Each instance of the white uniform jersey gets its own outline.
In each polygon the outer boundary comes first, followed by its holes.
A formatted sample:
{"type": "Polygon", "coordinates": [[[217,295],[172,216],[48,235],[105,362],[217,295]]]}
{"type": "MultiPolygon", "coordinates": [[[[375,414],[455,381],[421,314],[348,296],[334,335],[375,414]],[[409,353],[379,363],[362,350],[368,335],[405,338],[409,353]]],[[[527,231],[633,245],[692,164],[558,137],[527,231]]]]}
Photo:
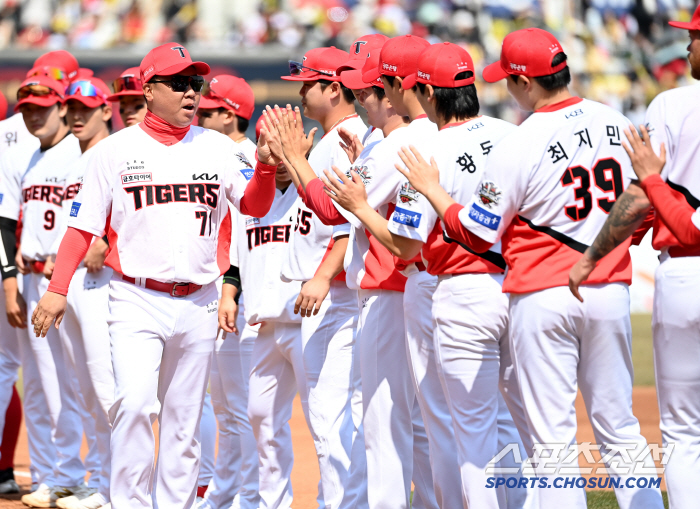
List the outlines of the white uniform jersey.
{"type": "Polygon", "coordinates": [[[254,166],[256,159],[257,145],[249,139],[247,138],[239,142],[235,142],[238,148],[239,154],[237,157],[243,165],[243,169],[241,170],[248,181],[252,178],[254,171],[254,166]]]}
{"type": "Polygon", "coordinates": [[[105,263],[119,273],[135,278],[149,278],[164,282],[186,282],[204,285],[212,282],[228,269],[231,228],[231,218],[227,199],[238,209],[247,183],[243,175],[244,165],[237,156],[239,152],[235,143],[228,137],[217,132],[193,126],[180,142],[171,146],[162,145],[136,125],[114,134],[96,146],[85,175],[82,189],[71,208],[69,226],[100,236],[107,230],[110,250],[105,263]]]}
{"type": "Polygon", "coordinates": [[[365,133],[361,139],[363,146],[366,146],[376,141],[380,141],[384,138],[383,131],[380,129],[370,126],[365,133]]]}
{"type": "MultiPolygon", "coordinates": [[[[624,130],[630,123],[622,114],[602,104],[578,98],[573,98],[537,111],[495,146],[486,163],[486,169],[480,184],[469,203],[460,213],[460,220],[465,227],[486,241],[495,243],[502,239],[502,251],[509,268],[504,284],[504,292],[524,293],[568,284],[568,273],[584,251],[596,238],[617,198],[635,177],[628,157],[621,144],[624,130]]],[[[591,284],[617,281],[630,282],[632,274],[627,241],[604,258],[587,281],[591,284]]]]}
{"type": "MultiPolygon", "coordinates": [[[[281,274],[282,279],[286,281],[307,281],[313,278],[326,253],[332,246],[333,227],[324,225],[312,211],[298,198],[295,213],[295,223],[290,243],[290,250],[288,258],[282,267],[281,274]]],[[[350,168],[350,162],[347,155],[340,146],[341,139],[337,131],[338,127],[342,127],[358,136],[362,136],[367,128],[359,116],[354,115],[339,123],[320,140],[310,153],[308,161],[317,176],[323,175],[323,170],[330,170],[333,165],[345,172],[350,168]]]]}
{"type": "Polygon", "coordinates": [[[301,317],[293,312],[295,302],[301,289],[301,283],[297,281],[286,283],[280,279],[278,269],[289,255],[289,243],[296,218],[294,207],[298,196],[292,184],[283,193],[279,190],[275,190],[275,198],[269,213],[264,218],[256,218],[240,214],[238,223],[237,248],[242,287],[245,295],[245,319],[250,325],[268,320],[279,322],[300,322],[301,317]]]}
{"type": "MultiPolygon", "coordinates": [[[[400,189],[405,179],[395,168],[395,164],[402,164],[398,153],[402,147],[413,145],[423,153],[427,153],[437,134],[437,126],[424,117],[414,120],[409,126],[396,129],[381,141],[368,144],[350,169],[356,173],[365,185],[369,205],[385,218],[390,219],[400,189]]],[[[337,205],[338,211],[352,224],[351,242],[345,258],[346,279],[349,289],[386,289],[402,291],[406,280],[396,269],[393,256],[366,231],[362,223],[351,213],[337,205]]]]}
{"type": "MultiPolygon", "coordinates": [[[[396,207],[389,223],[389,229],[392,233],[423,242],[422,256],[431,274],[482,272],[502,272],[505,268],[505,263],[500,255],[500,244],[496,244],[488,254],[480,255],[468,252],[449,239],[442,226],[437,213],[428,200],[416,191],[404,177],[396,202],[396,207]]],[[[481,180],[488,154],[498,142],[515,128],[513,124],[486,116],[481,116],[472,120],[446,126],[438,133],[434,147],[422,155],[428,163],[433,156],[440,170],[440,185],[458,203],[468,203],[481,180]]]]}
{"type": "MultiPolygon", "coordinates": [[[[72,165],[77,161],[81,154],[78,140],[70,133],[55,146],[45,151],[36,150],[31,157],[29,164],[23,170],[13,164],[3,167],[3,175],[0,179],[1,193],[3,197],[0,207],[0,216],[18,221],[21,208],[23,226],[20,242],[23,257],[33,260],[45,260],[50,254],[54,242],[61,233],[61,206],[68,174],[72,165]]],[[[14,159],[14,154],[8,154],[8,159],[14,159]]]]}
{"type": "Polygon", "coordinates": [[[39,139],[33,136],[27,129],[21,113],[18,113],[0,122],[0,156],[11,149],[18,148],[31,154],[38,149],[40,144],[39,139]]]}
{"type": "MultiPolygon", "coordinates": [[[[666,150],[666,162],[661,175],[671,188],[683,194],[688,203],[695,209],[700,208],[700,173],[697,168],[700,151],[700,139],[697,135],[697,127],[700,121],[700,84],[693,85],[669,90],[658,95],[651,103],[647,111],[645,120],[655,152],[659,153],[660,144],[664,143],[666,150]]],[[[653,227],[653,245],[655,249],[676,248],[680,243],[657,215],[653,227]]],[[[696,212],[693,219],[695,224],[700,224],[700,215],[696,212]]]]}

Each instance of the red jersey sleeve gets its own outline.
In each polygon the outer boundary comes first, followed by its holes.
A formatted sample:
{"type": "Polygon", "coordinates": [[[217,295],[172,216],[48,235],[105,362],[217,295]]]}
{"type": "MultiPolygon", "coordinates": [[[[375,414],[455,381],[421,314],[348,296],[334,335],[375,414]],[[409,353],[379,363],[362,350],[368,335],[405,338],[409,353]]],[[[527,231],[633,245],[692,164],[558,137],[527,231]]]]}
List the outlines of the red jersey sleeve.
{"type": "Polygon", "coordinates": [[[339,225],[348,222],[338,211],[335,207],[331,198],[323,192],[324,186],[320,179],[317,178],[310,181],[306,188],[305,198],[305,203],[311,210],[315,212],[323,224],[328,225],[339,225]]]}
{"type": "Polygon", "coordinates": [[[700,231],[691,220],[695,211],[688,203],[682,194],[670,188],[658,174],[645,179],[641,184],[642,187],[660,218],[678,240],[686,247],[700,247],[700,231]]]}
{"type": "Polygon", "coordinates": [[[449,237],[466,245],[476,253],[483,253],[489,250],[494,245],[474,234],[464,227],[459,218],[459,213],[465,206],[455,203],[448,208],[445,214],[444,219],[445,229],[449,237]]]}
{"type": "Polygon", "coordinates": [[[56,258],[55,268],[47,291],[49,291],[66,296],[72,278],[80,263],[85,257],[94,235],[88,232],[71,227],[69,227],[60,244],[56,258]]]}

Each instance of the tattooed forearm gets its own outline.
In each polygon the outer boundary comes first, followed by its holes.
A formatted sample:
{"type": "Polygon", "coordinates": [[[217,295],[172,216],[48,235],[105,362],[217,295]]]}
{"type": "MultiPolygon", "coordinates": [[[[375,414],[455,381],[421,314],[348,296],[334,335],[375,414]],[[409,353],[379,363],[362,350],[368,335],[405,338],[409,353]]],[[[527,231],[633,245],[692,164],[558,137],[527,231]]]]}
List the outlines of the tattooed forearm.
{"type": "Polygon", "coordinates": [[[588,248],[587,253],[590,258],[597,262],[626,240],[641,224],[650,208],[650,203],[644,193],[638,185],[633,184],[619,196],[600,232],[592,245],[588,248]]]}

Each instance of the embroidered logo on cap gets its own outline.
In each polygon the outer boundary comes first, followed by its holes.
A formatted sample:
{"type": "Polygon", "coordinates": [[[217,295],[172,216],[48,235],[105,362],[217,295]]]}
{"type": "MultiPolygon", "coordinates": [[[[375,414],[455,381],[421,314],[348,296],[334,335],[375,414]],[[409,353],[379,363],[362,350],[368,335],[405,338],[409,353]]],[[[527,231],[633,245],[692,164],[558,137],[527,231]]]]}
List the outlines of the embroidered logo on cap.
{"type": "Polygon", "coordinates": [[[171,50],[178,51],[181,57],[181,58],[185,58],[185,48],[181,46],[175,46],[177,47],[172,47],[171,50]]]}
{"type": "Polygon", "coordinates": [[[367,43],[367,41],[356,41],[354,44],[354,53],[356,54],[360,54],[362,45],[368,44],[367,43]]]}

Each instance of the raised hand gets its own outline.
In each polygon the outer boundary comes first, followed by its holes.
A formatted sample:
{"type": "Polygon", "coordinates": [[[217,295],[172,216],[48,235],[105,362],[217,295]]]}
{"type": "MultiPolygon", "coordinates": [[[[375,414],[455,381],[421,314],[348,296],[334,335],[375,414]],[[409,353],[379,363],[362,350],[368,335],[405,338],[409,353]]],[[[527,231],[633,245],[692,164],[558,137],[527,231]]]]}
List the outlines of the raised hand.
{"type": "Polygon", "coordinates": [[[623,141],[622,143],[623,147],[629,156],[634,170],[641,182],[649,176],[660,175],[666,161],[666,151],[663,142],[660,146],[660,154],[657,156],[652,148],[649,135],[646,127],[640,124],[640,130],[642,134],[641,138],[636,130],[631,126],[623,131],[629,142],[629,146],[623,141]]]}
{"type": "Polygon", "coordinates": [[[358,136],[352,133],[343,127],[338,127],[338,133],[342,141],[339,143],[341,147],[346,153],[351,163],[354,163],[361,153],[364,148],[358,136]]]}
{"type": "Polygon", "coordinates": [[[357,174],[352,170],[350,178],[339,170],[336,166],[332,166],[333,174],[327,170],[324,170],[325,177],[320,177],[325,186],[324,190],[328,196],[342,207],[354,214],[364,206],[368,206],[366,190],[364,184],[357,174]]]}
{"type": "Polygon", "coordinates": [[[267,111],[263,111],[264,120],[261,125],[260,136],[257,145],[257,155],[258,159],[261,163],[276,166],[282,161],[282,158],[274,154],[271,145],[274,145],[274,124],[267,111]]]}

